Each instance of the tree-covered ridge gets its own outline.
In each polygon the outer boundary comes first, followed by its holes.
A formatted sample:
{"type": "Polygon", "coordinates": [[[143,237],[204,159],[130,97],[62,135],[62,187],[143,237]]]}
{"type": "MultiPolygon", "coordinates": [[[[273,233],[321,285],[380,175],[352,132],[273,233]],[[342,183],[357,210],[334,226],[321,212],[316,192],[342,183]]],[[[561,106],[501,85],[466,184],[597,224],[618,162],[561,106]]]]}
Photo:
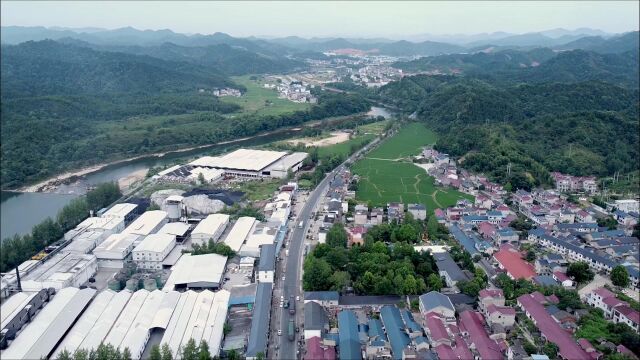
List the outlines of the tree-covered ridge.
{"type": "Polygon", "coordinates": [[[405,78],[380,89],[382,99],[416,115],[417,119],[425,122],[441,135],[436,148],[461,158],[465,167],[478,172],[484,172],[502,183],[510,183],[513,188],[529,188],[535,185],[551,184],[550,171],[560,171],[577,175],[610,175],[618,171],[623,173],[637,170],[639,155],[638,90],[602,82],[591,81],[570,84],[561,82],[531,83],[505,83],[465,76],[434,76],[420,75],[405,78]],[[511,163],[511,173],[506,171],[511,163]]]}
{"type": "Polygon", "coordinates": [[[201,88],[211,89],[216,87],[237,86],[219,71],[183,62],[166,61],[152,57],[101,51],[79,46],[45,40],[37,42],[28,42],[17,45],[2,46],[1,59],[1,82],[3,99],[49,95],[110,94],[140,93],[144,94],[157,93],[195,92],[201,88]]]}

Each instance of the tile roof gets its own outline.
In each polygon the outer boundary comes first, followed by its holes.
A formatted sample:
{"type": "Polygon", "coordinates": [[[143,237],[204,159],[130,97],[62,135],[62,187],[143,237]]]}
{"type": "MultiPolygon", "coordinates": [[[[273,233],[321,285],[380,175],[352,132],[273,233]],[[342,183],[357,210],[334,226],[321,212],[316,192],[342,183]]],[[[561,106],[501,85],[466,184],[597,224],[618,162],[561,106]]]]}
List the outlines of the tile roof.
{"type": "Polygon", "coordinates": [[[380,317],[383,324],[391,345],[392,355],[395,360],[403,360],[402,352],[410,342],[409,337],[404,329],[405,329],[399,309],[395,306],[386,305],[381,308],[380,317]]]}
{"type": "Polygon", "coordinates": [[[432,313],[427,315],[426,321],[426,325],[429,332],[430,338],[434,341],[445,340],[449,339],[449,336],[442,320],[436,313],[432,313]]]}
{"type": "Polygon", "coordinates": [[[560,355],[565,359],[584,359],[590,357],[586,353],[574,340],[566,331],[562,329],[559,325],[549,314],[540,302],[535,299],[531,294],[524,294],[517,298],[518,302],[530,315],[534,319],[538,328],[547,340],[553,342],[558,346],[560,355]]]}
{"type": "Polygon", "coordinates": [[[495,289],[487,288],[489,289],[484,289],[480,290],[479,294],[479,298],[483,299],[486,298],[503,298],[504,296],[502,289],[494,288],[495,289]]]}
{"type": "Polygon", "coordinates": [[[490,339],[484,327],[484,319],[480,313],[475,311],[468,311],[461,312],[460,319],[461,326],[463,326],[469,334],[469,340],[470,344],[474,345],[479,354],[481,359],[486,360],[494,360],[503,359],[503,356],[495,340],[490,339]]]}
{"type": "Polygon", "coordinates": [[[614,309],[627,317],[627,318],[636,324],[640,324],[640,312],[637,311],[633,309],[627,305],[622,305],[615,308],[617,309],[614,309]]]}
{"type": "Polygon", "coordinates": [[[518,279],[530,279],[537,275],[532,265],[522,259],[521,255],[514,247],[509,244],[505,244],[501,246],[499,251],[494,254],[494,258],[502,265],[513,278],[518,279]]]}

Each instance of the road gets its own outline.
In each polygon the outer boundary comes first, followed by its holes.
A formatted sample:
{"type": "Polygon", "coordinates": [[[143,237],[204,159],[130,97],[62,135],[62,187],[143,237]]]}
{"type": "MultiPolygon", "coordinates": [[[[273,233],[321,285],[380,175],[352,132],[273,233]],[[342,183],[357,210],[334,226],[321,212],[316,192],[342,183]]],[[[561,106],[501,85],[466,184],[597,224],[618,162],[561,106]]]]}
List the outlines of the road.
{"type": "MultiPolygon", "coordinates": [[[[302,324],[303,320],[303,313],[302,268],[304,253],[305,236],[311,223],[310,217],[317,209],[328,190],[330,181],[339,173],[345,169],[345,163],[350,162],[362,153],[366,152],[373,146],[378,143],[380,139],[375,139],[362,149],[353,154],[342,164],[327,175],[309,195],[304,206],[293,223],[294,227],[287,242],[287,248],[290,255],[283,261],[285,281],[282,281],[282,272],[277,273],[276,288],[274,292],[274,303],[280,303],[278,297],[282,294],[286,300],[291,296],[295,297],[300,296],[301,301],[296,303],[296,312],[295,316],[296,326],[301,328],[294,341],[289,340],[287,334],[288,323],[291,317],[286,309],[278,307],[272,308],[279,313],[271,314],[275,324],[280,324],[276,327],[272,327],[271,339],[270,343],[278,346],[275,355],[278,359],[297,359],[296,347],[303,336],[302,324]],[[277,336],[277,329],[282,329],[282,336],[277,336]],[[304,222],[303,228],[298,227],[300,220],[304,222]]],[[[270,357],[275,354],[270,346],[270,357]]],[[[286,251],[282,250],[281,259],[286,251]]]]}

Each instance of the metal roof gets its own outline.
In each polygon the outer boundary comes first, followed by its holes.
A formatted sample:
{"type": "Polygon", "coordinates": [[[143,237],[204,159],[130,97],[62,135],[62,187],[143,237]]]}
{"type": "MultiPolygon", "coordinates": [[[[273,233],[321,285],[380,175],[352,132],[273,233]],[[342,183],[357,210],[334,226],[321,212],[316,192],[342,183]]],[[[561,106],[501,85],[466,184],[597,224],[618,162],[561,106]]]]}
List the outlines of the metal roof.
{"type": "Polygon", "coordinates": [[[247,237],[253,228],[255,223],[256,223],[256,219],[252,217],[240,217],[236,222],[224,240],[224,243],[237,253],[247,237]]]}
{"type": "Polygon", "coordinates": [[[198,255],[184,254],[173,267],[170,275],[162,290],[174,290],[175,286],[198,287],[218,287],[222,279],[225,269],[226,264],[228,257],[217,254],[208,254],[198,255]]]}
{"type": "Polygon", "coordinates": [[[445,295],[439,292],[432,291],[425,294],[421,295],[419,299],[425,308],[426,313],[430,311],[428,310],[434,309],[441,306],[446,308],[452,311],[456,311],[450,299],[445,295]]]}
{"type": "Polygon", "coordinates": [[[37,293],[29,294],[23,292],[19,292],[10,297],[3,302],[0,308],[0,321],[1,325],[0,329],[4,329],[7,323],[11,321],[15,316],[18,313],[24,308],[25,304],[29,302],[37,293]]]}
{"type": "Polygon", "coordinates": [[[226,225],[229,221],[230,216],[226,214],[211,214],[204,219],[196,226],[192,232],[192,236],[195,234],[204,234],[213,236],[220,228],[226,225]]]}
{"type": "Polygon", "coordinates": [[[189,165],[210,167],[224,169],[251,171],[260,171],[283,157],[288,153],[284,152],[248,149],[239,149],[221,156],[213,157],[208,156],[200,158],[190,163],[189,165]]]}
{"type": "Polygon", "coordinates": [[[106,337],[122,311],[132,296],[131,292],[126,289],[115,294],[110,300],[96,321],[93,327],[87,333],[84,339],[78,348],[87,349],[95,349],[101,344],[106,337]]]}
{"type": "Polygon", "coordinates": [[[258,283],[252,317],[251,326],[245,357],[255,357],[259,352],[266,353],[268,336],[268,329],[270,321],[270,309],[272,293],[272,283],[258,283]]]}
{"type": "Polygon", "coordinates": [[[403,357],[403,351],[410,342],[409,338],[405,330],[405,327],[401,317],[400,310],[396,307],[387,305],[382,307],[380,313],[380,317],[383,324],[391,345],[392,355],[394,359],[401,360],[403,357]]]}
{"type": "Polygon", "coordinates": [[[123,259],[123,255],[126,256],[132,249],[134,244],[140,237],[141,235],[120,233],[111,235],[94,249],[93,252],[96,257],[100,259],[123,259]]]}
{"type": "Polygon", "coordinates": [[[304,326],[305,330],[321,330],[325,328],[325,326],[329,324],[328,318],[324,308],[319,304],[315,302],[310,302],[304,305],[304,319],[305,321],[304,326]]]}
{"type": "Polygon", "coordinates": [[[114,217],[123,218],[125,217],[137,208],[138,204],[124,203],[120,203],[115,205],[108,210],[102,214],[102,217],[114,217]]]}
{"type": "Polygon", "coordinates": [[[190,225],[182,222],[172,222],[166,224],[161,228],[158,231],[158,233],[168,234],[178,236],[185,236],[188,231],[190,227],[190,225]]]}
{"type": "Polygon", "coordinates": [[[322,301],[338,301],[340,297],[338,292],[336,291],[308,291],[304,293],[304,297],[305,301],[313,300],[322,301]]]}
{"type": "Polygon", "coordinates": [[[155,290],[148,295],[136,316],[132,321],[130,326],[126,334],[119,347],[122,349],[129,348],[133,358],[137,358],[141,357],[149,337],[150,326],[155,315],[166,293],[159,290],[155,290]]]}
{"type": "Polygon", "coordinates": [[[149,294],[147,290],[142,289],[135,292],[131,297],[126,306],[120,314],[117,320],[105,338],[103,343],[112,345],[117,349],[125,338],[133,320],[140,311],[145,301],[149,294]]]}
{"type": "Polygon", "coordinates": [[[271,244],[266,244],[261,246],[260,254],[260,258],[258,267],[258,271],[275,271],[275,245],[271,244]]]}
{"type": "Polygon", "coordinates": [[[153,210],[151,211],[147,211],[140,216],[127,227],[122,233],[131,233],[141,235],[148,235],[164,221],[168,218],[168,213],[164,211],[158,210],[153,210]]]}
{"type": "Polygon", "coordinates": [[[342,310],[338,315],[339,339],[339,359],[361,359],[361,347],[358,332],[358,323],[355,314],[349,310],[342,310]]]}
{"type": "Polygon", "coordinates": [[[463,273],[461,269],[452,258],[450,254],[446,252],[438,253],[432,254],[436,261],[436,265],[439,271],[446,272],[453,281],[464,281],[469,280],[468,276],[463,273]]]}
{"type": "Polygon", "coordinates": [[[158,233],[156,234],[151,234],[145,237],[133,250],[135,252],[163,252],[169,247],[173,247],[172,244],[175,244],[175,235],[158,233]]]}

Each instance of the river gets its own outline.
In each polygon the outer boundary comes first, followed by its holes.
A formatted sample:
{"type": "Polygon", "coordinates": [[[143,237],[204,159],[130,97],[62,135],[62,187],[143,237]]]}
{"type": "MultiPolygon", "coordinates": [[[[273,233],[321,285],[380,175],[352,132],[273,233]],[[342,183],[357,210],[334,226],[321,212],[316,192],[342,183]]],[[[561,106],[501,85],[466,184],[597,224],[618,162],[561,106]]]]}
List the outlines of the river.
{"type": "MultiPolygon", "coordinates": [[[[192,150],[180,152],[169,152],[161,156],[145,156],[134,160],[107,166],[95,172],[86,175],[79,181],[73,184],[59,186],[55,193],[22,193],[2,191],[0,210],[0,239],[4,239],[15,234],[25,234],[30,232],[32,227],[48,217],[55,217],[58,211],[75,197],[85,193],[87,186],[112,181],[116,181],[137,171],[148,169],[152,167],[171,165],[187,158],[223,153],[242,146],[257,146],[294,137],[301,129],[287,129],[264,135],[260,135],[231,143],[217,144],[192,150]]],[[[389,117],[392,115],[386,109],[373,107],[368,115],[389,117]]]]}

